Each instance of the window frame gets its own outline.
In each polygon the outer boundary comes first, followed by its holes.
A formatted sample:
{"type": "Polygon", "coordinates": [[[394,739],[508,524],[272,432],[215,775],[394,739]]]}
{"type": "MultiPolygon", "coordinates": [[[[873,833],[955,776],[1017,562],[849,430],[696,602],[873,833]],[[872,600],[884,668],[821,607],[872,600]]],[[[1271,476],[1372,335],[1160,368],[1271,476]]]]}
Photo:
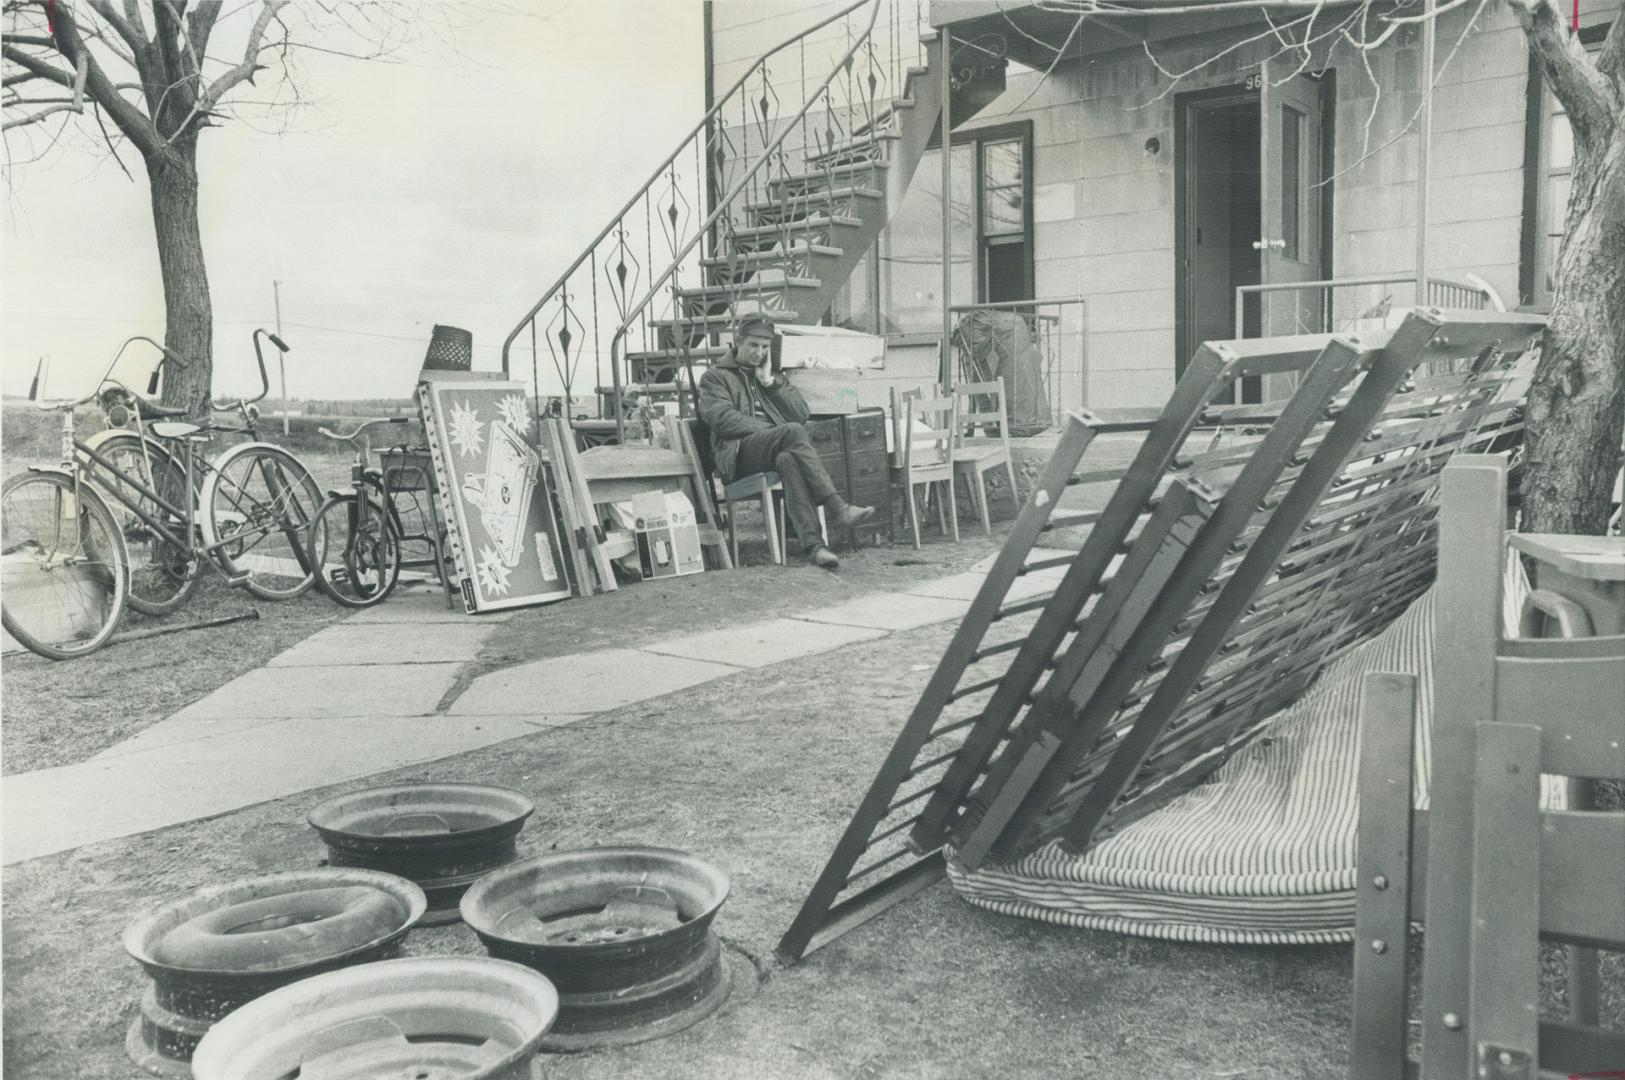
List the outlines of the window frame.
{"type": "MultiPolygon", "coordinates": [[[[1562,222],[1551,223],[1547,205],[1555,172],[1549,165],[1553,127],[1551,118],[1561,106],[1542,75],[1535,55],[1531,49],[1528,62],[1525,124],[1524,191],[1520,237],[1519,279],[1519,305],[1544,310],[1549,308],[1552,296],[1545,282],[1555,268],[1547,265],[1548,239],[1561,232],[1562,222]]],[[[1589,53],[1598,53],[1612,26],[1611,20],[1580,27],[1578,38],[1589,53]]],[[[1572,175],[1572,157],[1564,175],[1572,175]]]]}

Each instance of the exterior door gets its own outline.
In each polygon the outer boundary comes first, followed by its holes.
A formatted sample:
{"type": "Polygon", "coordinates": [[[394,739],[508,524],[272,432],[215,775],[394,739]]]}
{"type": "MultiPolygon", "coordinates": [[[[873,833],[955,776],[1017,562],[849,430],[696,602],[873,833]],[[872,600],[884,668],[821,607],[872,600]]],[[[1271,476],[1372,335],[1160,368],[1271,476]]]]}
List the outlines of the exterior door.
{"type": "MultiPolygon", "coordinates": [[[[1301,73],[1276,86],[1284,61],[1267,62],[1260,81],[1260,174],[1262,198],[1262,235],[1252,244],[1260,253],[1262,283],[1269,285],[1319,280],[1321,272],[1322,168],[1320,83],[1301,73]]],[[[1325,290],[1311,288],[1267,290],[1262,294],[1260,330],[1264,336],[1316,333],[1326,329],[1325,290]]]]}

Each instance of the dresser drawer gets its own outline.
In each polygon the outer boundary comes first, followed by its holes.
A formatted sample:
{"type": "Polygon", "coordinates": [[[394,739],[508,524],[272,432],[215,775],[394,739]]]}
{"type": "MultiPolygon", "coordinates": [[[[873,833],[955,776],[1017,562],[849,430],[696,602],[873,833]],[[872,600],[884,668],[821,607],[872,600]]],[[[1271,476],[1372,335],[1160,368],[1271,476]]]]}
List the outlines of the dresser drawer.
{"type": "Polygon", "coordinates": [[[886,438],[885,428],[886,422],[885,413],[879,411],[852,415],[846,418],[845,425],[848,452],[853,454],[865,450],[878,449],[884,453],[886,438]]]}
{"type": "Polygon", "coordinates": [[[848,485],[855,494],[858,490],[886,489],[889,485],[889,466],[883,457],[866,458],[860,459],[849,459],[847,465],[848,485]]]}
{"type": "Polygon", "coordinates": [[[838,458],[842,455],[843,449],[840,421],[836,420],[812,420],[805,423],[810,442],[821,457],[828,458],[832,456],[838,458]]]}

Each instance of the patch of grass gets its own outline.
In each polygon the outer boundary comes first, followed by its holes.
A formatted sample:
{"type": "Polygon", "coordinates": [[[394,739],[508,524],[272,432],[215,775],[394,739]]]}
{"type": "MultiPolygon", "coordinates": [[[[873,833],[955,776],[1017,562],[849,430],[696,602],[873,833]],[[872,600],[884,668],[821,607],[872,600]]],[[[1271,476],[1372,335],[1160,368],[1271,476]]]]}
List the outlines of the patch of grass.
{"type": "Polygon", "coordinates": [[[3,770],[6,775],[79,762],[135,734],[241,674],[259,667],[272,657],[347,613],[314,590],[293,601],[265,602],[207,572],[189,603],[162,617],[146,617],[126,608],[118,634],[106,647],[86,657],[59,663],[28,652],[7,653],[0,663],[5,685],[5,705],[0,727],[4,747],[3,770]],[[258,612],[256,620],[129,640],[120,636],[158,627],[177,627],[246,612],[258,612]]]}

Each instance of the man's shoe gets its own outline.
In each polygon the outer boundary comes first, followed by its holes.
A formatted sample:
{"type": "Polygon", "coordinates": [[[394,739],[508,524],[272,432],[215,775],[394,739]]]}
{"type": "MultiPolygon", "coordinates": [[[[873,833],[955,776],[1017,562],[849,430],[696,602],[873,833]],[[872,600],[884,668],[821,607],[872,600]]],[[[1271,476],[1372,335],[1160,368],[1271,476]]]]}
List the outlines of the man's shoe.
{"type": "Polygon", "coordinates": [[[810,561],[817,567],[828,570],[835,570],[839,568],[839,560],[835,553],[827,546],[820,544],[814,547],[810,554],[810,561]]]}
{"type": "Polygon", "coordinates": [[[876,511],[874,507],[847,504],[835,517],[835,520],[831,523],[832,527],[839,529],[849,529],[866,523],[875,517],[876,511]]]}

